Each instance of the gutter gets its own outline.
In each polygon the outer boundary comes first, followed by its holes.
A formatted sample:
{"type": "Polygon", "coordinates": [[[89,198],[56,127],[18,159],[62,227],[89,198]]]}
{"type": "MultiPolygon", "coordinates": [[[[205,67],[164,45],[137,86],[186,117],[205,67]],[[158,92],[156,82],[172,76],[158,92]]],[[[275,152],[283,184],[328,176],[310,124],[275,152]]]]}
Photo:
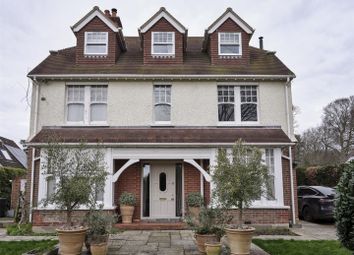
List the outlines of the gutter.
{"type": "Polygon", "coordinates": [[[188,74],[184,75],[184,74],[180,75],[162,74],[47,74],[43,75],[39,74],[39,75],[33,74],[35,75],[28,75],[29,78],[34,79],[40,78],[47,79],[53,79],[57,78],[64,79],[79,78],[86,79],[93,78],[97,79],[98,78],[103,78],[108,79],[106,78],[117,79],[163,79],[161,80],[168,79],[285,79],[289,80],[296,77],[293,75],[196,75],[192,74],[188,75],[188,74]]]}
{"type": "MultiPolygon", "coordinates": [[[[143,147],[225,147],[232,146],[235,144],[233,143],[85,143],[86,145],[93,146],[119,147],[138,147],[136,146],[143,147]]],[[[295,145],[296,144],[292,142],[268,143],[247,143],[247,142],[243,144],[249,145],[260,146],[282,146],[282,147],[295,145]]],[[[29,146],[33,146],[44,147],[48,146],[48,143],[42,142],[27,142],[29,143],[25,143],[29,146]]],[[[74,142],[70,142],[72,143],[64,143],[65,145],[70,146],[77,146],[83,143],[74,142]]]]}
{"type": "Polygon", "coordinates": [[[32,220],[32,214],[33,200],[34,184],[34,176],[35,154],[35,148],[33,148],[32,150],[32,154],[31,171],[31,180],[30,197],[29,214],[29,221],[31,224],[32,220]]]}

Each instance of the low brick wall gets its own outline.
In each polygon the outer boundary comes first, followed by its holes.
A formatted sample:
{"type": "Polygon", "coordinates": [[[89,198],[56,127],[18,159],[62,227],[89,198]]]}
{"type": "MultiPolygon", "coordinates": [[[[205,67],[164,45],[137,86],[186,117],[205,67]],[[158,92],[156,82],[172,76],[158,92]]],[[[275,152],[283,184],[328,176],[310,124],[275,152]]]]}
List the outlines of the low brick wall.
{"type": "MultiPolygon", "coordinates": [[[[244,222],[251,224],[263,224],[267,225],[282,224],[289,224],[290,214],[290,209],[246,209],[244,212],[243,216],[244,222]]],[[[238,224],[238,211],[237,209],[233,209],[228,212],[233,216],[233,222],[234,224],[238,224]]]]}
{"type": "MultiPolygon", "coordinates": [[[[65,224],[66,220],[66,212],[61,210],[35,210],[34,208],[33,213],[33,218],[32,224],[35,226],[48,226],[55,225],[53,226],[65,224]]],[[[85,216],[88,212],[88,210],[78,210],[73,212],[72,218],[74,223],[79,224],[83,222],[85,216]]],[[[106,213],[111,214],[115,214],[114,210],[105,210],[106,213]]]]}

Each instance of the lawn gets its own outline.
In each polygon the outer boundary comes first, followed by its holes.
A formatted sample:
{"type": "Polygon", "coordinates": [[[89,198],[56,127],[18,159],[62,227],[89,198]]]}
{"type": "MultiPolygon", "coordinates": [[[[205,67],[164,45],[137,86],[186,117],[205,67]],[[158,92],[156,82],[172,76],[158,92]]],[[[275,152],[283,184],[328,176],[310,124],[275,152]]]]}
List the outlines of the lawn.
{"type": "Polygon", "coordinates": [[[260,247],[272,255],[335,255],[351,255],[352,253],[346,249],[342,247],[338,241],[324,241],[320,240],[312,241],[288,240],[266,240],[254,239],[253,242],[260,247]]]}
{"type": "Polygon", "coordinates": [[[0,241],[0,254],[13,255],[19,255],[23,254],[23,253],[34,249],[38,249],[42,251],[50,250],[54,245],[58,243],[58,241],[52,240],[46,240],[44,241],[0,241]]]}

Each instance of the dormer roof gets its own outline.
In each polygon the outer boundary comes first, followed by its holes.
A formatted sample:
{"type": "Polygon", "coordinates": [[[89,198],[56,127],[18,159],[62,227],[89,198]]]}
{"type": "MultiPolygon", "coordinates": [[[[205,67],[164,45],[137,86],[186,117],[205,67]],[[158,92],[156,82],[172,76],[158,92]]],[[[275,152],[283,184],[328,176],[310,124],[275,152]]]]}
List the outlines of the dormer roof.
{"type": "Polygon", "coordinates": [[[228,7],[225,12],[207,28],[206,31],[207,34],[211,34],[226,21],[226,20],[230,18],[232,20],[245,31],[245,32],[249,34],[253,34],[255,30],[240,17],[234,12],[232,8],[228,7]]]}
{"type": "Polygon", "coordinates": [[[73,32],[77,32],[79,31],[94,18],[97,17],[104,22],[113,32],[117,32],[122,28],[117,24],[116,24],[102,12],[99,8],[100,7],[95,6],[94,8],[81,19],[75,24],[71,27],[71,28],[73,32]]]}
{"type": "Polygon", "coordinates": [[[165,18],[173,27],[181,33],[185,34],[187,32],[187,28],[185,27],[176,19],[163,7],[161,7],[159,11],[156,13],[146,22],[138,29],[139,31],[139,33],[144,33],[148,31],[152,26],[158,22],[161,18],[165,18]]]}

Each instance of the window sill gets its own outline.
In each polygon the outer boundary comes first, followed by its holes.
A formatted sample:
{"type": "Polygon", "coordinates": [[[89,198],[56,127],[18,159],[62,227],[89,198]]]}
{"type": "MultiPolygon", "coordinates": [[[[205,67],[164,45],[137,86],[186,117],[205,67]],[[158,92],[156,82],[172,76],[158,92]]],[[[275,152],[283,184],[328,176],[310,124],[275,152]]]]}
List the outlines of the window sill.
{"type": "Polygon", "coordinates": [[[256,122],[219,122],[218,121],[217,126],[259,126],[260,124],[260,122],[258,121],[256,122]]]}
{"type": "Polygon", "coordinates": [[[107,127],[109,126],[107,122],[97,123],[78,123],[72,122],[74,123],[66,123],[62,126],[67,127],[77,126],[80,127],[85,127],[100,126],[107,127]]]}
{"type": "Polygon", "coordinates": [[[169,127],[173,126],[171,122],[156,122],[150,125],[152,127],[169,127]]]}

